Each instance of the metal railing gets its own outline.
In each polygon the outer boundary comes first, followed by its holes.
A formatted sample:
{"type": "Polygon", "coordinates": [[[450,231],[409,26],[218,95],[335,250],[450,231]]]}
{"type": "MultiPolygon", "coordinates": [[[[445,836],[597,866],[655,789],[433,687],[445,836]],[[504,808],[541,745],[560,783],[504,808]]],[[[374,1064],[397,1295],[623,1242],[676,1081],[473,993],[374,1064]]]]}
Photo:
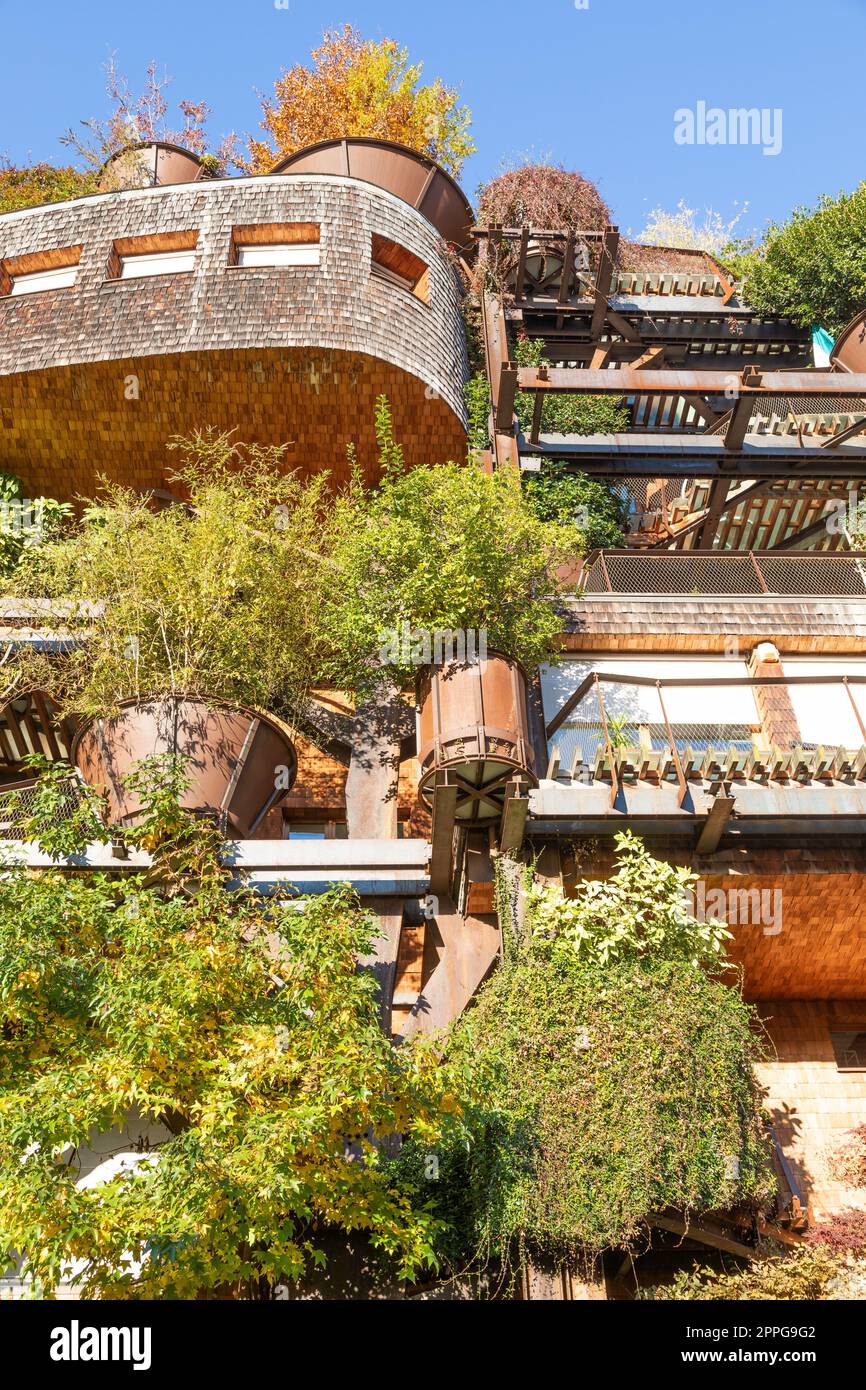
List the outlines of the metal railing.
{"type": "Polygon", "coordinates": [[[866,552],[845,551],[800,553],[764,551],[729,551],[707,552],[669,551],[639,552],[629,550],[593,552],[585,561],[580,586],[584,593],[715,595],[795,595],[829,597],[866,597],[866,552]]]}
{"type": "MultiPolygon", "coordinates": [[[[0,839],[11,840],[22,840],[26,838],[24,827],[28,818],[34,813],[38,782],[34,779],[0,789],[0,839]]],[[[68,793],[58,810],[59,819],[72,814],[77,808],[84,794],[84,789],[76,774],[71,772],[68,787],[68,793]]]]}

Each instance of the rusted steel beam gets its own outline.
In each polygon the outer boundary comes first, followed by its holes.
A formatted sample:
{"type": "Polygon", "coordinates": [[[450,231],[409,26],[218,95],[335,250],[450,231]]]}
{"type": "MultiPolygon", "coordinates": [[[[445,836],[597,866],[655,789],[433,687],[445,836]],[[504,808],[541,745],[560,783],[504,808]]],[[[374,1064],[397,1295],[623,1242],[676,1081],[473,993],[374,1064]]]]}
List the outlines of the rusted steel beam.
{"type": "MultiPolygon", "coordinates": [[[[534,446],[521,435],[516,442],[520,453],[554,457],[581,471],[597,476],[696,479],[727,474],[733,480],[756,482],[789,481],[794,474],[799,481],[829,480],[844,483],[866,480],[866,449],[848,445],[834,452],[807,443],[801,447],[773,436],[748,435],[740,452],[725,450],[723,437],[702,433],[671,433],[664,436],[638,431],[615,435],[585,436],[544,436],[534,446]]],[[[613,371],[599,375],[616,375],[613,371]]]]}
{"type": "Polygon", "coordinates": [[[495,428],[497,432],[502,433],[513,431],[514,411],[519,369],[504,363],[500,371],[498,397],[495,414],[495,428]]]}
{"type": "MultiPolygon", "coordinates": [[[[535,366],[518,369],[518,388],[527,391],[537,390],[597,394],[633,394],[710,395],[723,396],[732,389],[731,372],[666,370],[647,372],[624,367],[602,372],[578,368],[549,368],[543,376],[535,366]]],[[[806,371],[764,372],[759,381],[735,382],[738,400],[745,397],[784,396],[850,396],[866,398],[866,374],[850,374],[806,371]]]]}
{"type": "Polygon", "coordinates": [[[564,304],[569,300],[572,290],[574,274],[575,240],[574,230],[569,229],[566,239],[564,260],[558,298],[559,304],[564,304]]]}
{"type": "Polygon", "coordinates": [[[430,892],[440,896],[449,892],[452,873],[452,852],[458,790],[456,782],[449,781],[448,773],[439,773],[434,794],[431,837],[430,892]]]}
{"type": "Polygon", "coordinates": [[[726,476],[722,476],[715,479],[711,486],[707,509],[697,539],[698,548],[710,544],[720,517],[725,509],[731,484],[731,480],[726,476]]]}
{"type": "Polygon", "coordinates": [[[822,514],[817,520],[809,525],[771,547],[773,551],[780,552],[792,550],[803,541],[818,536],[821,532],[826,531],[828,518],[826,514],[822,514]]]}
{"type": "Polygon", "coordinates": [[[591,327],[591,337],[598,338],[608,312],[608,299],[615,270],[619,239],[618,229],[613,225],[605,227],[594,289],[596,298],[591,327]]]}
{"type": "Polygon", "coordinates": [[[628,364],[631,370],[638,370],[658,366],[664,361],[666,353],[666,347],[664,343],[648,346],[638,358],[628,364]]]}
{"type": "Polygon", "coordinates": [[[696,854],[709,854],[715,851],[734,810],[735,798],[720,794],[714,801],[706,821],[701,829],[695,849],[696,854]]]}
{"type": "Polygon", "coordinates": [[[862,418],[842,431],[833,435],[828,439],[822,442],[821,447],[828,449],[835,448],[842,443],[862,432],[866,427],[866,414],[862,418]]]}
{"type": "Polygon", "coordinates": [[[754,401],[752,395],[741,395],[737,400],[730,417],[724,437],[725,449],[729,451],[739,451],[742,447],[746,436],[753,411],[754,401]]]}
{"type": "Polygon", "coordinates": [[[527,253],[529,237],[529,227],[524,225],[521,231],[515,287],[516,298],[522,299],[524,286],[527,253]]]}
{"type": "Polygon", "coordinates": [[[500,824],[500,836],[499,847],[502,854],[513,853],[521,848],[523,841],[529,806],[528,793],[528,781],[518,776],[507,784],[506,793],[500,824]]]}

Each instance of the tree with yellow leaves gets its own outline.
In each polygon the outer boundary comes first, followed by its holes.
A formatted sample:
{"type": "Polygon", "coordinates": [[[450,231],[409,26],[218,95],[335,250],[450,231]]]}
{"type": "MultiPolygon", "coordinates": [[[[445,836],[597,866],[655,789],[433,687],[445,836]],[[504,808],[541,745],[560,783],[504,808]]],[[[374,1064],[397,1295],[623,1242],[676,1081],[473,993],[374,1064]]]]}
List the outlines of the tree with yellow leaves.
{"type": "Polygon", "coordinates": [[[262,98],[264,140],[249,139],[249,156],[240,163],[248,173],[266,173],[277,160],[325,139],[364,136],[397,141],[433,158],[456,177],[475,147],[469,134],[471,116],[467,107],[458,104],[458,93],[438,79],[421,86],[422,64],[410,64],[407,50],[388,37],[379,42],[366,40],[348,23],[343,29],[325,32],[322,44],[312,52],[312,67],[297,64],[276,79],[274,98],[262,98]]]}

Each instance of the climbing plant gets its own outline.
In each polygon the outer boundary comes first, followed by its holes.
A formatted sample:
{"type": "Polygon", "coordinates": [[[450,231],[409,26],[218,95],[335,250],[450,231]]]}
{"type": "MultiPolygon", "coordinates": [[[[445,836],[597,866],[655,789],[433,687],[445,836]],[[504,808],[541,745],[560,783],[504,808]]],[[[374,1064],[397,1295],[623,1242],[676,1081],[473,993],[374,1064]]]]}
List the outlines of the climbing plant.
{"type": "MultiPolygon", "coordinates": [[[[569,924],[565,907],[530,890],[523,930],[512,931],[504,963],[452,1031],[448,1055],[455,1061],[473,1058],[486,1077],[485,1105],[468,1147],[451,1146],[441,1153],[439,1182],[427,1185],[437,1212],[451,1214],[450,1229],[443,1233],[443,1257],[454,1267],[495,1257],[514,1268],[530,1257],[576,1262],[644,1239],[653,1213],[673,1208],[687,1215],[738,1204],[759,1205],[772,1192],[768,1145],[753,1064],[763,1050],[753,1011],[734,984],[724,983],[702,968],[680,917],[682,880],[655,861],[642,861],[631,846],[618,885],[595,900],[592,916],[599,925],[582,942],[569,924]],[[624,904],[623,878],[640,890],[627,905],[633,923],[620,935],[616,924],[624,904]]],[[[401,1160],[410,1190],[423,1190],[421,1154],[410,1144],[401,1160]]]]}

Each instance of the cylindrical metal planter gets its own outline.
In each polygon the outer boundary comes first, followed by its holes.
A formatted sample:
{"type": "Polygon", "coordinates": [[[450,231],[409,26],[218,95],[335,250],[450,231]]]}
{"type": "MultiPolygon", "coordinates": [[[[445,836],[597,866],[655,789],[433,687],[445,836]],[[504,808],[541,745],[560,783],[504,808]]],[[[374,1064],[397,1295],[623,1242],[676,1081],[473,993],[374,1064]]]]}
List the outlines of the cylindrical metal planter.
{"type": "Polygon", "coordinates": [[[859,313],[840,333],[831,352],[831,364],[853,373],[866,373],[866,310],[859,313]]]}
{"type": "Polygon", "coordinates": [[[430,807],[437,774],[446,770],[458,784],[456,817],[459,823],[476,825],[491,824],[501,817],[508,782],[518,773],[537,786],[529,719],[526,675],[518,663],[493,651],[484,659],[459,660],[429,669],[419,680],[419,795],[430,807]]]}
{"type": "Polygon", "coordinates": [[[299,174],[306,173],[342,175],[369,182],[392,193],[418,210],[439,232],[446,241],[462,246],[468,244],[473,218],[471,206],[454,179],[432,159],[398,143],[360,137],[323,141],[282,159],[272,168],[271,173],[299,174]]]}
{"type": "Polygon", "coordinates": [[[277,721],[247,708],[177,696],[147,702],[123,701],[114,717],[88,720],[76,733],[72,748],[72,759],[89,785],[105,790],[111,823],[133,827],[143,812],[139,797],[125,788],[124,780],[136,763],[153,754],[173,754],[186,758],[190,785],[181,802],[185,809],[217,818],[229,834],[241,839],[251,837],[265,814],[283,799],[296,777],[297,759],[291,738],[277,721]]]}

